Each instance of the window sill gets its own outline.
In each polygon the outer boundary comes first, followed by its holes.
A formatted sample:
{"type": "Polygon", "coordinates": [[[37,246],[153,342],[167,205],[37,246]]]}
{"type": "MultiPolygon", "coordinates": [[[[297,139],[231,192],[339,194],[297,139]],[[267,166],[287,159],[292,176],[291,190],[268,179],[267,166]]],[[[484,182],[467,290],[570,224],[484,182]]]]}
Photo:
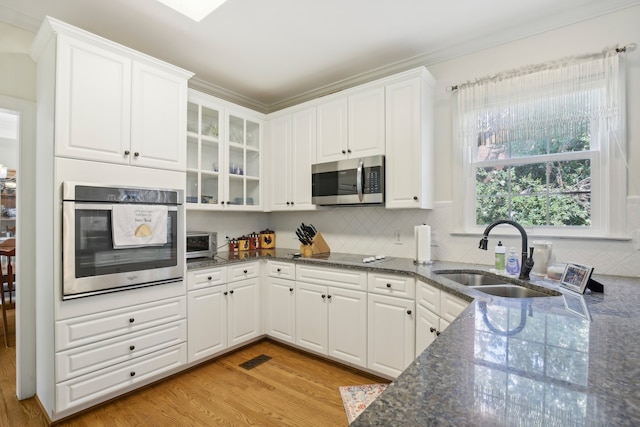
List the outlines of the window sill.
{"type": "MultiPolygon", "coordinates": [[[[631,236],[615,236],[600,234],[561,234],[560,232],[546,231],[538,231],[534,232],[525,228],[529,242],[534,240],[549,239],[574,240],[588,240],[611,241],[616,241],[620,242],[633,240],[631,236]]],[[[499,231],[495,229],[491,230],[490,237],[520,237],[520,233],[513,227],[513,231],[507,229],[499,231]]],[[[456,230],[449,233],[451,236],[458,237],[476,237],[481,238],[483,235],[483,230],[463,231],[456,230]]]]}

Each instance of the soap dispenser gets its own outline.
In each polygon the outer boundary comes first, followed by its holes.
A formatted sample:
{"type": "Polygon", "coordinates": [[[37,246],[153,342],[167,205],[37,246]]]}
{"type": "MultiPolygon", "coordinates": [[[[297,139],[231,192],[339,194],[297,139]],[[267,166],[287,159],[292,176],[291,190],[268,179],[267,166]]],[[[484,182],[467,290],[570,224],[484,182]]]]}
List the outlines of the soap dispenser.
{"type": "Polygon", "coordinates": [[[505,273],[505,268],[506,248],[502,244],[500,240],[495,248],[495,268],[496,272],[501,273],[505,273]]]}

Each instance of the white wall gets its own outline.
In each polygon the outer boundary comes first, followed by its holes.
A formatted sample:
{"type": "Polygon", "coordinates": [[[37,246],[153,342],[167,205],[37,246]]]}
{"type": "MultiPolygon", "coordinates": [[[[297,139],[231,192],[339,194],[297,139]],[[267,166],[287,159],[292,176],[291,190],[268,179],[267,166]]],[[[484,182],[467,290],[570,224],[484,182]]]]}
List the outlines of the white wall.
{"type": "Polygon", "coordinates": [[[34,38],[35,34],[29,32],[7,24],[0,22],[0,61],[0,94],[16,98],[32,101],[36,100],[35,79],[36,68],[35,64],[28,55],[29,49],[34,38]]]}

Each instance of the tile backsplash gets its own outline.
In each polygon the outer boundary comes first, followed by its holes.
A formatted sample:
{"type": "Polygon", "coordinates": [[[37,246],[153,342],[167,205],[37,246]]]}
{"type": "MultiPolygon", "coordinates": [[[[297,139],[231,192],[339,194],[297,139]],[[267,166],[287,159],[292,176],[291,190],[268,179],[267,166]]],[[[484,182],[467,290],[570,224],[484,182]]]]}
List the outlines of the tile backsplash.
{"type": "MultiPolygon", "coordinates": [[[[438,203],[434,210],[388,210],[382,207],[335,207],[307,212],[240,213],[189,211],[187,215],[187,230],[217,231],[220,251],[224,251],[224,232],[234,237],[253,231],[259,231],[268,227],[276,231],[276,247],[281,248],[291,248],[293,252],[298,250],[299,244],[294,231],[302,222],[312,224],[321,232],[333,252],[353,253],[367,255],[383,254],[389,256],[413,258],[415,254],[413,235],[413,226],[425,223],[431,226],[432,234],[431,259],[491,265],[494,261],[492,248],[497,242],[490,240],[490,251],[478,250],[479,235],[460,236],[448,234],[451,229],[452,207],[450,203],[438,203]]],[[[640,251],[636,250],[632,240],[570,239],[545,238],[553,242],[553,256],[559,262],[570,261],[594,266],[596,273],[640,277],[640,251]]],[[[640,229],[640,198],[629,198],[627,203],[628,217],[627,229],[630,239],[634,230],[640,229]]],[[[500,237],[505,246],[519,249],[521,244],[519,237],[500,237]]],[[[537,238],[531,235],[530,242],[537,238]]]]}

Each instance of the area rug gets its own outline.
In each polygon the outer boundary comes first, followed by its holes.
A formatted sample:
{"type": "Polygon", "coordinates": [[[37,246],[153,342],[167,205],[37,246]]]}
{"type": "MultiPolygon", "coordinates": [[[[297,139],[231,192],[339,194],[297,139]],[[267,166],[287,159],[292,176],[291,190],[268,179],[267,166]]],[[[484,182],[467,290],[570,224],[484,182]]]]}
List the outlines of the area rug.
{"type": "Polygon", "coordinates": [[[366,384],[368,385],[348,386],[341,386],[339,389],[343,402],[345,410],[349,423],[353,422],[358,416],[363,411],[386,389],[387,385],[385,384],[366,384]]]}

